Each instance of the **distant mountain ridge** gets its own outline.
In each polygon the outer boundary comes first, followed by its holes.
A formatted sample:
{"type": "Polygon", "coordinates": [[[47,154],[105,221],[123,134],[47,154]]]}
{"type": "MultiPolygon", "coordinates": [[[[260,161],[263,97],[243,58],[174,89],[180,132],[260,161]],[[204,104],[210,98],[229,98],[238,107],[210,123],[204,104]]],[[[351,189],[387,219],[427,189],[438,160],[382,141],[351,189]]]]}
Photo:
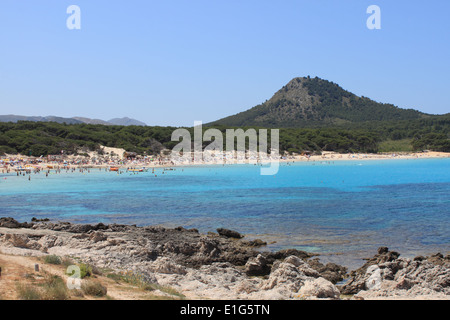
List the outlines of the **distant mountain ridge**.
{"type": "Polygon", "coordinates": [[[72,124],[80,124],[84,123],[89,124],[115,125],[129,126],[133,125],[138,126],[147,126],[145,123],[137,120],[126,117],[120,118],[116,118],[106,121],[99,119],[94,119],[83,117],[76,117],[68,118],[53,116],[44,116],[46,117],[38,116],[27,116],[15,115],[9,114],[11,115],[0,115],[0,122],[15,122],[22,121],[45,122],[52,122],[72,124]]]}
{"type": "Polygon", "coordinates": [[[302,77],[292,79],[289,83],[273,95],[271,99],[246,111],[210,123],[207,125],[248,126],[275,127],[318,127],[338,125],[357,122],[374,121],[408,120],[426,118],[430,115],[411,109],[402,109],[390,104],[379,103],[365,97],[360,97],[344,89],[332,82],[318,78],[302,77]]]}

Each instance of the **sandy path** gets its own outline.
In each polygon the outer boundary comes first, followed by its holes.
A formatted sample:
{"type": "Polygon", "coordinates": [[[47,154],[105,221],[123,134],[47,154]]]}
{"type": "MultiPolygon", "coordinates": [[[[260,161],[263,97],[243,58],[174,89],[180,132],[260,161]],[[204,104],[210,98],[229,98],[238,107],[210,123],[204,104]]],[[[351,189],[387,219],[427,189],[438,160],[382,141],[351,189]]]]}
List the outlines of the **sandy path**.
{"type": "MultiPolygon", "coordinates": [[[[1,269],[0,286],[0,300],[18,300],[17,289],[17,285],[20,284],[26,285],[35,284],[41,280],[44,280],[46,275],[50,274],[59,276],[66,280],[68,279],[63,266],[57,265],[46,264],[37,257],[27,257],[0,253],[0,265],[1,269]],[[39,271],[35,271],[35,264],[39,264],[39,271]]],[[[107,277],[97,275],[90,279],[96,281],[107,287],[107,298],[117,300],[137,300],[158,299],[167,297],[168,295],[158,290],[152,291],[145,291],[135,286],[125,283],[121,283],[107,277]]],[[[79,297],[75,295],[71,295],[69,299],[76,299],[91,300],[95,298],[86,295],[79,297]]],[[[72,294],[69,289],[69,295],[72,294]]]]}

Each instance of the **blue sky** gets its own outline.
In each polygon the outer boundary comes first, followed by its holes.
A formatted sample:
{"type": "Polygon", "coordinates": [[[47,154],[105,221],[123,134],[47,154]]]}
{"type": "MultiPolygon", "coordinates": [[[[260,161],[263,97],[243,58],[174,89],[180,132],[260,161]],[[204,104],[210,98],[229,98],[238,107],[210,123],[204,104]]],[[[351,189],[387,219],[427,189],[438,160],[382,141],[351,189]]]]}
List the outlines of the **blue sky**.
{"type": "Polygon", "coordinates": [[[0,0],[0,114],[79,116],[104,119],[127,116],[141,120],[150,125],[193,126],[194,119],[209,122],[250,108],[270,98],[278,89],[297,76],[316,76],[335,82],[351,92],[405,108],[414,108],[428,113],[439,114],[450,112],[450,2],[442,0],[429,1],[343,0],[282,0],[278,1],[254,0],[114,1],[94,0],[0,0]],[[370,30],[366,27],[367,7],[374,4],[381,8],[381,30],[370,30]],[[66,27],[67,7],[73,4],[81,8],[81,30],[70,30],[66,27]]]}

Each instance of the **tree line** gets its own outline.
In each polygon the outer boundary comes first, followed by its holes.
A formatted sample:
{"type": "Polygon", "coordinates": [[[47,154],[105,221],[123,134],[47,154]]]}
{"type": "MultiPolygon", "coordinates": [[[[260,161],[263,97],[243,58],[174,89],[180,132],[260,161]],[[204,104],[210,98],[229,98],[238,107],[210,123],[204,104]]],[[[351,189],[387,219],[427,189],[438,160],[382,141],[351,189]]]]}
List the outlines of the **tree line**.
{"type": "MultiPolygon", "coordinates": [[[[171,141],[171,134],[177,127],[100,125],[88,124],[62,124],[54,122],[40,122],[20,121],[16,123],[0,123],[0,154],[19,154],[34,156],[53,154],[59,154],[63,149],[66,154],[72,154],[83,153],[80,150],[101,152],[101,146],[120,148],[143,155],[157,154],[164,149],[172,149],[179,141],[171,141]]],[[[355,152],[375,153],[380,151],[380,145],[383,141],[408,139],[411,150],[430,150],[446,152],[450,152],[450,115],[413,120],[393,121],[375,121],[331,127],[303,128],[280,128],[280,151],[300,153],[306,151],[319,153],[323,151],[334,151],[342,153],[355,152]]],[[[213,126],[225,134],[229,126],[213,126]]],[[[185,128],[190,131],[193,137],[193,128],[185,128]]],[[[204,140],[204,147],[210,143],[204,140]]],[[[204,126],[203,131],[211,128],[204,126]]],[[[241,128],[247,130],[249,126],[241,128]]]]}

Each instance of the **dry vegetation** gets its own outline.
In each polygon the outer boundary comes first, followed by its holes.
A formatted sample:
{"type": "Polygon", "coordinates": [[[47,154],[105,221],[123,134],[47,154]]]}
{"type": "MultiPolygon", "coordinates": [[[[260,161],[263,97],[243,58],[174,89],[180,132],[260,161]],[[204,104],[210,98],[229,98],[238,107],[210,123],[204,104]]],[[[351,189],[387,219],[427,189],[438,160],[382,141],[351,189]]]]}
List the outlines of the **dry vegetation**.
{"type": "Polygon", "coordinates": [[[94,267],[75,260],[53,256],[48,256],[41,258],[6,255],[0,253],[0,265],[1,269],[0,284],[0,300],[105,300],[109,299],[120,300],[161,300],[184,299],[183,295],[172,289],[149,283],[137,274],[131,273],[117,273],[110,270],[100,270],[94,267]],[[66,272],[68,266],[74,264],[79,265],[81,272],[81,289],[68,289],[67,282],[69,276],[66,272]],[[38,270],[34,265],[39,265],[38,270]]]}

